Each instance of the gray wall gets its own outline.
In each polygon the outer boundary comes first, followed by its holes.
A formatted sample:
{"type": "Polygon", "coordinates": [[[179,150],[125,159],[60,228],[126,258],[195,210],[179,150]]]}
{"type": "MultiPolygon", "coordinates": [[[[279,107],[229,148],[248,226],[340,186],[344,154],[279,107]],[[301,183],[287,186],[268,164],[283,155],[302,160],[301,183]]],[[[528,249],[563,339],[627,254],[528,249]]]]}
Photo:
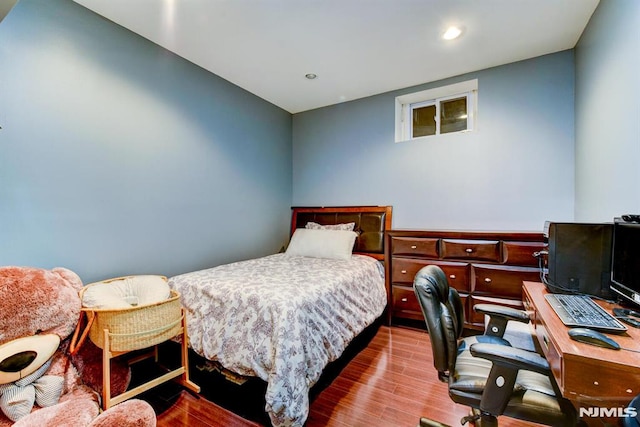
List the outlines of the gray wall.
{"type": "Polygon", "coordinates": [[[172,54],[68,0],[21,0],[0,25],[0,146],[0,265],[64,266],[77,271],[85,282],[123,274],[153,273],[171,275],[234,260],[276,252],[287,239],[291,201],[291,114],[172,54]]]}
{"type": "Polygon", "coordinates": [[[575,51],[562,52],[325,108],[292,115],[66,0],[22,0],[0,24],[0,175],[0,264],[52,266],[61,265],[74,269],[87,281],[123,274],[148,273],[173,274],[277,251],[287,238],[290,205],[393,204],[395,228],[541,229],[545,219],[606,221],[624,212],[640,212],[640,82],[634,74],[639,67],[640,3],[634,0],[602,0],[575,51]],[[474,78],[479,79],[479,107],[477,132],[439,136],[426,141],[394,143],[394,100],[395,96],[474,78]]]}
{"type": "Polygon", "coordinates": [[[549,55],[351,102],[296,114],[293,119],[293,204],[301,205],[390,204],[394,206],[394,228],[428,228],[542,230],[545,219],[572,220],[574,213],[574,64],[573,50],[549,55]],[[475,78],[479,79],[477,131],[433,137],[425,141],[394,143],[394,100],[395,96],[475,78]]]}
{"type": "Polygon", "coordinates": [[[611,221],[613,217],[626,213],[640,213],[640,80],[637,73],[640,68],[640,2],[636,0],[601,0],[576,48],[576,219],[582,221],[611,221]]]}

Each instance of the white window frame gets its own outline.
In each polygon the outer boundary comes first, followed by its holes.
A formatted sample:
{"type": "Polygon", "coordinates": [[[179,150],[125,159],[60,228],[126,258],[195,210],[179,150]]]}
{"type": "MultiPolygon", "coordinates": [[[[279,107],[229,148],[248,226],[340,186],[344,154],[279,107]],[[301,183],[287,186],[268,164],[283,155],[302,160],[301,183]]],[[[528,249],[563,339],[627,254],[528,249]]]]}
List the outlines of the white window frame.
{"type": "Polygon", "coordinates": [[[463,82],[399,96],[395,98],[395,142],[415,140],[421,140],[425,138],[432,138],[436,136],[453,134],[463,132],[468,132],[474,130],[477,124],[477,101],[478,79],[463,82]],[[442,134],[440,132],[440,102],[461,97],[467,97],[467,129],[461,131],[442,134]],[[414,108],[424,107],[428,105],[435,105],[436,109],[436,134],[412,138],[412,113],[414,108]]]}

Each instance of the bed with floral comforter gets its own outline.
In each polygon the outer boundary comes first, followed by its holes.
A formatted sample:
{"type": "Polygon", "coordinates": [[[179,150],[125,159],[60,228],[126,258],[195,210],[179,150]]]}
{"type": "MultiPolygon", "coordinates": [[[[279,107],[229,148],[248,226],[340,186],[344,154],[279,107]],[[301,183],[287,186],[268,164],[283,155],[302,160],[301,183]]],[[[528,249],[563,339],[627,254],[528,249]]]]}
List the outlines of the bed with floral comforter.
{"type": "Polygon", "coordinates": [[[200,355],[210,360],[219,362],[224,368],[244,376],[256,376],[267,382],[266,410],[274,426],[303,426],[309,412],[309,390],[319,378],[325,366],[340,356],[351,340],[382,314],[387,302],[383,268],[378,260],[364,255],[353,255],[347,260],[326,259],[277,254],[176,276],[169,280],[170,286],[181,293],[183,304],[187,312],[187,328],[191,348],[200,355]]]}

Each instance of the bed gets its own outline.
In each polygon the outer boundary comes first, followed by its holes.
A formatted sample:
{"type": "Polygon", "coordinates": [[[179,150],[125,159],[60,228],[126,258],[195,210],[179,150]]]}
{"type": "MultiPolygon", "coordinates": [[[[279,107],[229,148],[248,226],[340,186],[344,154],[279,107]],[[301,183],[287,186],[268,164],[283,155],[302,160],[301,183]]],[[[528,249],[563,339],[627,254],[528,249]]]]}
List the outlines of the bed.
{"type": "Polygon", "coordinates": [[[169,285],[180,293],[187,313],[187,327],[190,347],[200,356],[220,364],[224,369],[241,376],[258,377],[266,382],[265,409],[274,426],[303,426],[309,412],[309,390],[317,381],[328,363],[338,359],[351,341],[384,313],[388,298],[384,283],[384,231],[391,227],[391,206],[366,206],[362,207],[292,208],[291,240],[286,252],[183,274],[169,279],[169,285]],[[353,231],[343,230],[352,223],[353,231]]]}

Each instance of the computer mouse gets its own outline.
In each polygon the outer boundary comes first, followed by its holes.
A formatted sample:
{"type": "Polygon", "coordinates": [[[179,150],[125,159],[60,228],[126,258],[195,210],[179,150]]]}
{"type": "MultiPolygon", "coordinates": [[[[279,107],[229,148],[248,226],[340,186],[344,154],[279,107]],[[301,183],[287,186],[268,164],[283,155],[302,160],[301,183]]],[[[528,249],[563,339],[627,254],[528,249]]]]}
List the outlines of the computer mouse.
{"type": "Polygon", "coordinates": [[[615,341],[609,337],[598,331],[587,328],[571,328],[568,332],[570,338],[576,341],[585,343],[610,349],[620,350],[620,345],[615,341]]]}

